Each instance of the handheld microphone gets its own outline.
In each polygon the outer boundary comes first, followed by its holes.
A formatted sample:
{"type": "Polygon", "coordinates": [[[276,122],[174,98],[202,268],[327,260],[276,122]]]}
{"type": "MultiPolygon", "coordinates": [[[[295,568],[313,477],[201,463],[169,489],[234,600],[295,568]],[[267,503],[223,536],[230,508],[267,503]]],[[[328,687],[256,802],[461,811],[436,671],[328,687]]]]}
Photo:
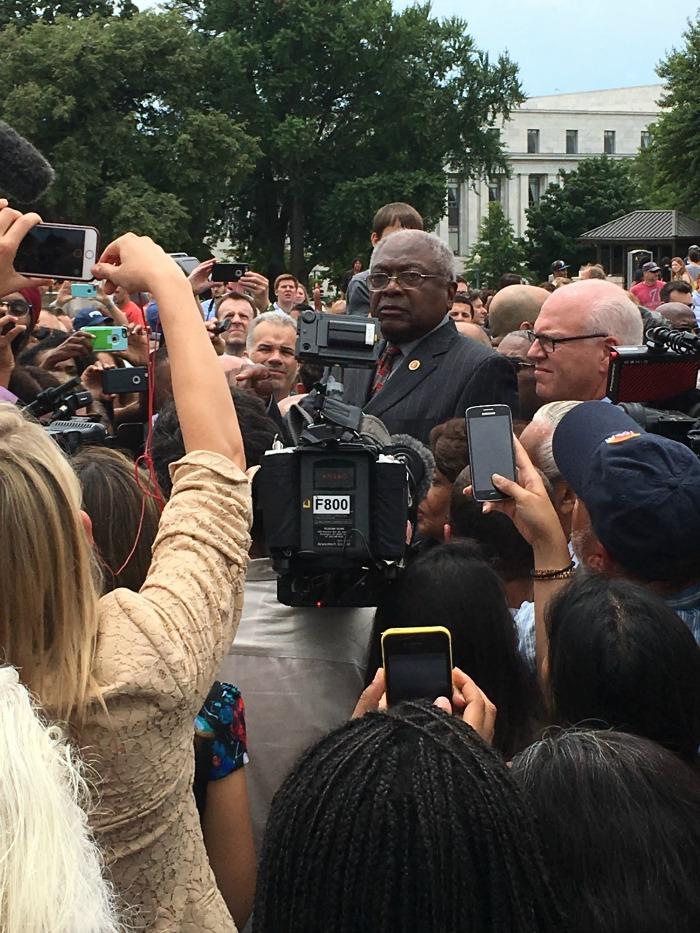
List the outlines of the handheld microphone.
{"type": "Polygon", "coordinates": [[[48,162],[33,145],[4,122],[0,121],[0,190],[13,200],[25,204],[30,204],[39,200],[52,183],[55,177],[54,171],[48,162]]]}

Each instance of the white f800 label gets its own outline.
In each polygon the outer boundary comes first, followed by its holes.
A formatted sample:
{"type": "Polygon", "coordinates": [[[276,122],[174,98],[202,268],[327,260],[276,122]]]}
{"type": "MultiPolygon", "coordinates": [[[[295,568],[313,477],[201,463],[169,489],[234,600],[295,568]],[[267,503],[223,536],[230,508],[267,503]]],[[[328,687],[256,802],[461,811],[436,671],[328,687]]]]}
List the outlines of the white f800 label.
{"type": "Polygon", "coordinates": [[[336,496],[313,496],[313,514],[320,515],[349,515],[351,510],[351,497],[348,495],[340,495],[336,496]]]}

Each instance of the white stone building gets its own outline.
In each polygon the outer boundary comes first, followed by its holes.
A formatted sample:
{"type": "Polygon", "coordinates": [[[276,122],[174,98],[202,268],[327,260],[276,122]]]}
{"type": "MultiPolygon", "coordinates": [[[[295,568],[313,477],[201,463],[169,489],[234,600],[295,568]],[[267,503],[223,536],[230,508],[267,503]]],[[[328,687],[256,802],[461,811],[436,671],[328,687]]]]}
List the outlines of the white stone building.
{"type": "Polygon", "coordinates": [[[458,256],[466,257],[477,239],[481,221],[488,211],[489,201],[499,200],[518,237],[523,235],[527,227],[526,209],[540,198],[549,184],[557,181],[558,170],[573,170],[581,160],[605,153],[616,158],[631,158],[649,142],[648,128],[660,113],[658,102],[662,89],[661,84],[636,87],[542,96],[527,99],[502,126],[501,137],[508,159],[511,175],[464,181],[453,175],[448,175],[448,211],[436,231],[458,256]]]}

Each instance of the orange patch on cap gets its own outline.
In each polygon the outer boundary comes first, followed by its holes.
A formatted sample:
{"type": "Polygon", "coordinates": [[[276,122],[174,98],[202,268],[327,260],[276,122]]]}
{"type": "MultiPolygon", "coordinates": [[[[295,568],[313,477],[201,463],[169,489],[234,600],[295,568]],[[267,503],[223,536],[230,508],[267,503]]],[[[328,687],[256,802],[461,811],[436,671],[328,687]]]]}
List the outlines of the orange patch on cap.
{"type": "Polygon", "coordinates": [[[605,443],[610,445],[622,443],[641,436],[639,432],[635,432],[630,430],[612,435],[608,438],[606,438],[605,443]]]}

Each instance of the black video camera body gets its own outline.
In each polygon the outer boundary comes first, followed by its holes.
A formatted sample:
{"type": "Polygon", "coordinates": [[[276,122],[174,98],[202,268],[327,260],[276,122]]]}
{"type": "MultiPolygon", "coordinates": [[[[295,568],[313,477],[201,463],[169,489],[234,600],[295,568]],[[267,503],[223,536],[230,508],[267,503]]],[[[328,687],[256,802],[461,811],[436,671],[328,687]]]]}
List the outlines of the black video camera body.
{"type": "Polygon", "coordinates": [[[268,451],[256,480],[264,519],[265,536],[275,571],[281,575],[278,598],[288,605],[376,605],[377,590],[400,564],[405,553],[408,494],[406,467],[400,460],[377,453],[361,442],[341,443],[330,448],[311,446],[268,451]],[[361,580],[354,576],[362,568],[361,580]]]}
{"type": "MultiPolygon", "coordinates": [[[[405,553],[409,495],[407,465],[401,459],[383,454],[380,446],[361,434],[362,410],[325,396],[326,382],[316,385],[313,397],[314,418],[299,435],[299,446],[267,451],[255,481],[256,499],[261,508],[266,542],[278,575],[278,601],[291,606],[374,606],[387,581],[399,573],[405,553]]],[[[335,317],[312,311],[303,311],[298,322],[297,359],[323,365],[374,366],[379,356],[380,342],[376,320],[357,317],[335,317]]]]}

